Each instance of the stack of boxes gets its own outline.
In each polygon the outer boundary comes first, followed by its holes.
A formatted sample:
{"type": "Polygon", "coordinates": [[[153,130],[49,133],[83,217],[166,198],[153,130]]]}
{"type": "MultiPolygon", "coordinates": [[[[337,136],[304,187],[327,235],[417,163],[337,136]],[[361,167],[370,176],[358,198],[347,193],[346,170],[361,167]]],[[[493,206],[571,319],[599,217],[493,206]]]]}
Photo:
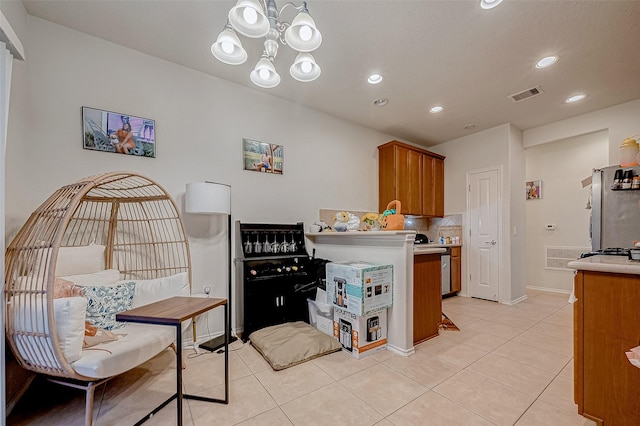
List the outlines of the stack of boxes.
{"type": "Polygon", "coordinates": [[[393,297],[393,265],[381,265],[358,261],[334,262],[326,264],[326,276],[327,302],[334,305],[333,331],[334,337],[338,339],[342,345],[344,350],[350,353],[357,359],[386,349],[387,341],[387,308],[392,307],[393,297]]]}

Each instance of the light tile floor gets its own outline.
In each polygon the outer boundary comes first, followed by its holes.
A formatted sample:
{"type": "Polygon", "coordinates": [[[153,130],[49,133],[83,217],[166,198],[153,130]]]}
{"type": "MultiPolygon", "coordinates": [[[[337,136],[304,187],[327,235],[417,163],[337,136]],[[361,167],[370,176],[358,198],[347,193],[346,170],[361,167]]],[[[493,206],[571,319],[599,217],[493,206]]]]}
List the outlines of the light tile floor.
{"type": "MultiPolygon", "coordinates": [[[[528,299],[514,307],[460,296],[443,300],[443,310],[462,331],[442,331],[439,336],[417,346],[415,356],[401,357],[387,351],[359,360],[341,351],[279,372],[274,372],[250,344],[234,343],[230,355],[231,401],[227,406],[185,399],[184,425],[426,425],[590,425],[594,423],[578,415],[573,399],[572,308],[566,295],[528,290],[528,299]]],[[[148,362],[98,388],[96,392],[94,424],[99,426],[132,424],[173,393],[175,356],[168,349],[148,362]]],[[[84,393],[37,380],[7,420],[7,425],[83,425],[84,393]]],[[[223,355],[206,352],[198,357],[193,350],[185,350],[184,388],[186,392],[219,397],[223,395],[223,355]]],[[[175,401],[149,420],[148,425],[175,425],[175,401]]]]}

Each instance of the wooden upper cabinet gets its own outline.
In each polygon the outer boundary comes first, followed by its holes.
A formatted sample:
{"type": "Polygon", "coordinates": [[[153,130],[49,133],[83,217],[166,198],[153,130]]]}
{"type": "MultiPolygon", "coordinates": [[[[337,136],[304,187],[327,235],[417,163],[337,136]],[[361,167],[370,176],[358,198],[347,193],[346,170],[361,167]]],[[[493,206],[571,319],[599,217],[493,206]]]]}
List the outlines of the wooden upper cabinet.
{"type": "Polygon", "coordinates": [[[379,212],[384,211],[390,201],[397,199],[402,203],[401,212],[405,214],[423,216],[444,216],[444,157],[440,155],[396,141],[392,141],[378,147],[379,151],[379,212]]]}

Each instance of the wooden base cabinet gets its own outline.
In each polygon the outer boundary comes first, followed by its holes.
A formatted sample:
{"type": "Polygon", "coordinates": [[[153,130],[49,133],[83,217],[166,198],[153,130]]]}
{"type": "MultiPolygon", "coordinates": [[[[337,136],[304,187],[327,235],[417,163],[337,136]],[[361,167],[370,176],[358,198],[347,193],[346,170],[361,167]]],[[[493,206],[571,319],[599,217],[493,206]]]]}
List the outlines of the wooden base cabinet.
{"type": "Polygon", "coordinates": [[[441,321],[442,317],[441,272],[441,261],[440,254],[424,254],[414,256],[414,278],[413,313],[414,317],[413,324],[413,339],[415,345],[438,335],[438,325],[441,321]]]}
{"type": "Polygon", "coordinates": [[[640,344],[640,275],[631,275],[584,271],[578,271],[575,280],[575,290],[577,301],[574,306],[574,391],[575,401],[578,406],[578,413],[603,425],[640,425],[640,369],[630,364],[624,352],[640,344]]]}
{"type": "Polygon", "coordinates": [[[379,211],[383,212],[389,202],[396,199],[400,201],[402,213],[421,216],[444,216],[444,156],[414,147],[394,140],[378,147],[379,153],[379,211]]]}
{"type": "Polygon", "coordinates": [[[450,267],[451,293],[456,293],[461,291],[461,247],[451,247],[450,252],[450,267]]]}

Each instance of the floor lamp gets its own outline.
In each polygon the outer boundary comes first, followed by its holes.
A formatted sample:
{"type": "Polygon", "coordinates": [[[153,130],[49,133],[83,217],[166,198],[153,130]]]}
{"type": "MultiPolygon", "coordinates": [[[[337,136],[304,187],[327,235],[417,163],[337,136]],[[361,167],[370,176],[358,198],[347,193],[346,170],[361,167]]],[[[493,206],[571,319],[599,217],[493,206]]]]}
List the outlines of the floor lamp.
{"type": "MultiPolygon", "coordinates": [[[[187,183],[186,187],[185,204],[185,212],[192,214],[222,214],[227,216],[227,226],[228,242],[227,246],[228,262],[228,303],[229,329],[225,332],[229,337],[229,342],[237,340],[232,334],[232,312],[233,308],[232,295],[232,271],[231,236],[232,232],[231,221],[231,185],[213,182],[196,182],[194,183],[187,183]]],[[[224,336],[221,336],[202,343],[199,347],[210,351],[214,351],[220,348],[224,345],[224,336]]],[[[198,336],[194,336],[194,344],[197,337],[198,336]]]]}

